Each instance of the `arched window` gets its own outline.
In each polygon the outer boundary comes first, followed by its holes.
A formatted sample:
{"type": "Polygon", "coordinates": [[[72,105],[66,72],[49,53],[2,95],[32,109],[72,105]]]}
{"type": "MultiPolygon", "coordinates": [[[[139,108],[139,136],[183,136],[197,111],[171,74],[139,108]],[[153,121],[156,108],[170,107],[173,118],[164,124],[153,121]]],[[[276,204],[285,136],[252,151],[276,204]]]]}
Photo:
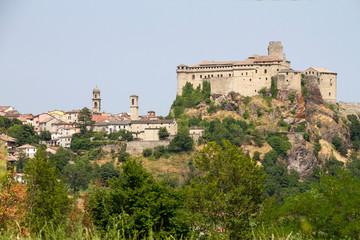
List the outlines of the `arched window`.
{"type": "Polygon", "coordinates": [[[135,103],[133,98],[132,101],[132,105],[136,104],[135,103]]]}
{"type": "Polygon", "coordinates": [[[95,109],[96,108],[98,107],[98,103],[96,101],[94,104],[95,109]]]}

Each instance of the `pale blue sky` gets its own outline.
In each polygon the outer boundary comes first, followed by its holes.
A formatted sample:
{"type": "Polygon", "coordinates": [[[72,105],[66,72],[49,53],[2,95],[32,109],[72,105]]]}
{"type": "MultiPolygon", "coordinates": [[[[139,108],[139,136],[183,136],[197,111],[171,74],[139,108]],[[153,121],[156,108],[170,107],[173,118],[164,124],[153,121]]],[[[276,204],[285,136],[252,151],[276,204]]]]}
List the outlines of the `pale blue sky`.
{"type": "Polygon", "coordinates": [[[91,107],[92,90],[96,85],[101,89],[102,109],[110,113],[129,112],[129,95],[139,94],[140,113],[144,114],[150,109],[161,115],[167,115],[172,102],[176,95],[176,65],[183,64],[191,65],[204,60],[243,60],[253,54],[266,55],[269,41],[282,41],[287,59],[291,61],[292,69],[303,70],[311,66],[327,68],[338,73],[338,101],[360,102],[360,0],[350,0],[249,1],[239,0],[162,0],[147,1],[91,0],[0,0],[0,105],[11,105],[23,113],[31,113],[36,114],[56,109],[68,110],[91,107]]]}

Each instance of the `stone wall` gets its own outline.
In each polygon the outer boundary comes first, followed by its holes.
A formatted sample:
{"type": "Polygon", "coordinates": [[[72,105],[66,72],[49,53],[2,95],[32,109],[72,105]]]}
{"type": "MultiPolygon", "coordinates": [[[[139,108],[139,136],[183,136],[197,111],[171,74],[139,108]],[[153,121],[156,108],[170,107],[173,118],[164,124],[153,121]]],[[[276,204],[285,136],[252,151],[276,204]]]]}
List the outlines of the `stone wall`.
{"type": "Polygon", "coordinates": [[[168,146],[170,142],[171,141],[164,140],[161,140],[157,141],[132,141],[127,143],[126,152],[128,152],[130,154],[137,154],[142,153],[143,150],[147,148],[154,148],[158,146],[168,146]]]}
{"type": "Polygon", "coordinates": [[[353,103],[341,102],[341,100],[338,104],[339,110],[340,115],[346,118],[347,115],[355,114],[356,115],[360,114],[360,103],[353,103]]]}

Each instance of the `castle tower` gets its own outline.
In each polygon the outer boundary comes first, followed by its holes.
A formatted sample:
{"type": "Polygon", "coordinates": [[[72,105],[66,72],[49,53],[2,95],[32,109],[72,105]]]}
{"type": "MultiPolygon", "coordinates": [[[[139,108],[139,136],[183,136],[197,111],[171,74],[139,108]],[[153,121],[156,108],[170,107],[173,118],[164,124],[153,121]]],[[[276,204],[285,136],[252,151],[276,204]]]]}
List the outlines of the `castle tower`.
{"type": "Polygon", "coordinates": [[[270,41],[268,48],[268,55],[272,55],[277,56],[282,58],[284,57],[283,54],[283,46],[281,45],[281,41],[270,41]]]}
{"type": "Polygon", "coordinates": [[[98,89],[97,87],[93,89],[92,107],[92,110],[95,112],[100,112],[101,110],[101,102],[100,93],[100,89],[98,89]]]}
{"type": "Polygon", "coordinates": [[[131,95],[130,98],[130,119],[133,120],[138,120],[139,118],[138,107],[139,109],[138,104],[138,96],[136,95],[131,95]]]}

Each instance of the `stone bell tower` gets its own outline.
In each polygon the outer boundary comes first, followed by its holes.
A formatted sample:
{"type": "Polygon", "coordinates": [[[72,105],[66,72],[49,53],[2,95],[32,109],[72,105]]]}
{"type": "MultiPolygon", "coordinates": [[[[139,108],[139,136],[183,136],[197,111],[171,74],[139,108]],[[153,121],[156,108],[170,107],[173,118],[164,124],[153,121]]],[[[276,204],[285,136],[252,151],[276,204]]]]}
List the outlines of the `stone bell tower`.
{"type": "Polygon", "coordinates": [[[133,120],[138,120],[139,118],[138,107],[139,109],[138,102],[138,96],[136,95],[131,95],[130,98],[130,119],[133,120]]]}
{"type": "Polygon", "coordinates": [[[96,87],[96,88],[93,89],[92,107],[92,110],[95,112],[100,112],[101,110],[101,102],[100,93],[100,89],[96,87]]]}

